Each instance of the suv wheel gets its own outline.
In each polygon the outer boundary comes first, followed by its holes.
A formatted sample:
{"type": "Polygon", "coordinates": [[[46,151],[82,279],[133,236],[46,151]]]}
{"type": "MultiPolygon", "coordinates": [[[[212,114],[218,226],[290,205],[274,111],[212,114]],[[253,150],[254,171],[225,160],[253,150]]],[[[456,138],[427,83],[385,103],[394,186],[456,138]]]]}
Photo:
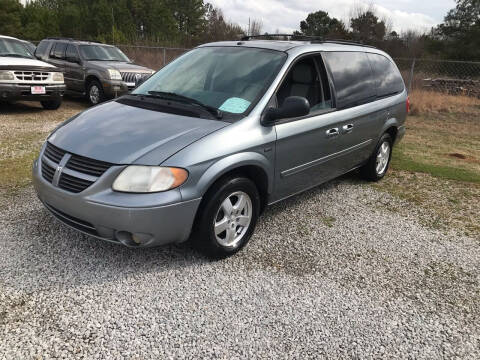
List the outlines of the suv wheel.
{"type": "Polygon", "coordinates": [[[377,145],[376,149],[368,161],[360,170],[363,177],[368,180],[373,181],[378,181],[384,177],[388,169],[390,163],[392,152],[392,139],[390,135],[386,133],[381,138],[377,145]]]}
{"type": "Polygon", "coordinates": [[[87,89],[87,94],[89,102],[93,105],[97,105],[98,104],[104,100],[104,94],[103,89],[100,83],[96,80],[93,80],[89,82],[87,89]]]}
{"type": "Polygon", "coordinates": [[[247,178],[236,176],[226,178],[219,183],[215,184],[214,191],[209,191],[206,195],[194,228],[193,236],[195,244],[199,251],[211,258],[220,259],[233,255],[245,246],[252,235],[258,219],[260,206],[260,199],[258,191],[256,187],[252,181],[247,178]]]}
{"type": "Polygon", "coordinates": [[[60,99],[56,99],[58,100],[49,100],[41,101],[41,104],[44,109],[49,110],[56,110],[61,106],[62,100],[60,99]]]}

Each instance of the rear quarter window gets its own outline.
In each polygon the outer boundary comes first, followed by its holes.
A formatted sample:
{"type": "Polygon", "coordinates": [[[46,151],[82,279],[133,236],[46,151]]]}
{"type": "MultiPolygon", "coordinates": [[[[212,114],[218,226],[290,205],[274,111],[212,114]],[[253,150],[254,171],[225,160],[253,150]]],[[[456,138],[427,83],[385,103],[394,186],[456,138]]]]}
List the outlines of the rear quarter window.
{"type": "Polygon", "coordinates": [[[404,90],[404,83],[400,73],[397,68],[390,59],[382,55],[370,53],[367,55],[371,63],[374,74],[376,80],[377,88],[377,97],[385,97],[397,94],[404,90]]]}
{"type": "Polygon", "coordinates": [[[337,109],[343,109],[374,101],[376,97],[376,83],[369,60],[366,54],[362,52],[324,52],[325,61],[330,71],[336,92],[336,105],[337,109]]]}

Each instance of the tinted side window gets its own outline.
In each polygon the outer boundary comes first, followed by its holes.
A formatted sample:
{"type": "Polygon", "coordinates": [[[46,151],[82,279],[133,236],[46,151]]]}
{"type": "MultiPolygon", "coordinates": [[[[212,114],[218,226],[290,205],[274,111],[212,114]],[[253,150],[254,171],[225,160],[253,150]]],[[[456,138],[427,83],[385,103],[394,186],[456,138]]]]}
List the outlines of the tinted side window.
{"type": "Polygon", "coordinates": [[[69,44],[66,50],[66,51],[65,57],[68,61],[69,59],[78,58],[78,53],[74,45],[70,44],[69,44]]]}
{"type": "Polygon", "coordinates": [[[65,55],[66,43],[63,43],[57,42],[51,51],[50,56],[59,59],[63,59],[65,55]]]}
{"type": "Polygon", "coordinates": [[[35,55],[41,57],[45,56],[50,42],[44,40],[40,42],[35,51],[35,55]]]}
{"type": "Polygon", "coordinates": [[[375,76],[377,83],[377,97],[384,97],[392,95],[397,94],[403,91],[404,87],[403,80],[397,68],[389,59],[382,55],[369,53],[368,57],[371,63],[375,76]]]}
{"type": "Polygon", "coordinates": [[[375,100],[376,95],[375,86],[376,84],[369,61],[365,53],[361,52],[324,52],[325,60],[331,72],[336,92],[336,104],[338,109],[342,109],[359,105],[375,100]]]}

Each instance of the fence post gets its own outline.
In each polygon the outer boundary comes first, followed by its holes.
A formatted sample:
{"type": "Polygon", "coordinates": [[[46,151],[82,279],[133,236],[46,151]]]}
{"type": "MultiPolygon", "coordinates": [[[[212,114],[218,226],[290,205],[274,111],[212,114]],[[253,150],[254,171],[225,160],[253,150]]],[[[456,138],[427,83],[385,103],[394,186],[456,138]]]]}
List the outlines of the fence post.
{"type": "Polygon", "coordinates": [[[167,65],[166,64],[166,48],[163,48],[163,66],[167,65]]]}
{"type": "Polygon", "coordinates": [[[410,71],[409,83],[408,88],[408,92],[410,93],[412,88],[413,80],[414,71],[416,59],[414,57],[413,59],[410,71]]]}

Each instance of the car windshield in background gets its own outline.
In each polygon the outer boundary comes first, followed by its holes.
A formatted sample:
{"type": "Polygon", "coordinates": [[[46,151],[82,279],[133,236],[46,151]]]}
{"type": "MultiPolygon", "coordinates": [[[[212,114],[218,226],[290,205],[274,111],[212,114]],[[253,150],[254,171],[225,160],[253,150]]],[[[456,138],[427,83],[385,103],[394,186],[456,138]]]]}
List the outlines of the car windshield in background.
{"type": "Polygon", "coordinates": [[[22,42],[12,39],[0,38],[0,56],[18,57],[25,58],[33,58],[33,56],[22,42]]]}
{"type": "Polygon", "coordinates": [[[189,98],[208,106],[218,109],[223,112],[239,115],[245,113],[249,107],[257,101],[274,79],[287,57],[285,53],[273,50],[233,47],[205,47],[192,50],[166,66],[132,92],[133,95],[160,96],[166,96],[170,95],[172,100],[181,96],[189,98]]]}
{"type": "Polygon", "coordinates": [[[79,45],[81,55],[82,55],[83,59],[93,61],[93,60],[102,61],[108,61],[131,62],[128,58],[122,51],[117,48],[112,46],[96,45],[79,45]]]}

